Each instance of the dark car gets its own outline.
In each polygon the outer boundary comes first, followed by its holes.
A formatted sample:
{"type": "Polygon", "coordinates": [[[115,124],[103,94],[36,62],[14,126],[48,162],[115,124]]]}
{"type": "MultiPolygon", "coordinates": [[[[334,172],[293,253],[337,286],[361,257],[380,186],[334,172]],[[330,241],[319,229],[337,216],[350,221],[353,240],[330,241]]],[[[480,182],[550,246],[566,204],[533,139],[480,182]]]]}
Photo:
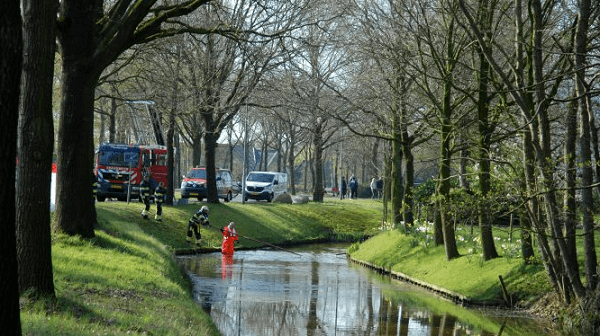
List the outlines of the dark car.
{"type": "MultiPolygon", "coordinates": [[[[181,198],[196,198],[200,201],[207,197],[206,174],[206,168],[202,167],[200,168],[192,168],[184,178],[181,185],[181,198]]],[[[231,174],[229,170],[223,169],[216,169],[216,178],[218,197],[223,199],[225,202],[229,202],[232,198],[233,190],[231,174]]]]}

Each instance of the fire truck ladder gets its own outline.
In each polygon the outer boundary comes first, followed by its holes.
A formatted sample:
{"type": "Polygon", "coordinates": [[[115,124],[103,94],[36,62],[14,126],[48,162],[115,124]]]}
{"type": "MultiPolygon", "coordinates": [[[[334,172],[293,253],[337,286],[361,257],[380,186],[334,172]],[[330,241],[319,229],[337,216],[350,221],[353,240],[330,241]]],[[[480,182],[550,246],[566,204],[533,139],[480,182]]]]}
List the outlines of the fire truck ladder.
{"type": "Polygon", "coordinates": [[[127,101],[131,109],[130,113],[131,127],[138,143],[145,144],[152,144],[165,145],[160,114],[154,107],[155,102],[148,100],[134,100],[132,101],[127,101]],[[134,106],[139,104],[144,105],[147,113],[147,118],[134,106]]]}

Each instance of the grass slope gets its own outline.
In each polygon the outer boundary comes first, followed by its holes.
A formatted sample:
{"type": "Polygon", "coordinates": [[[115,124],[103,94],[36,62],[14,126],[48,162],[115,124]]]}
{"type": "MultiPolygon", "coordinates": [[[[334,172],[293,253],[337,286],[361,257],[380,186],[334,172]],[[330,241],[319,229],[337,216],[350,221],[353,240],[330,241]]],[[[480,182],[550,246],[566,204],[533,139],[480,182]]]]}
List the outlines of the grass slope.
{"type": "Polygon", "coordinates": [[[121,335],[142,334],[165,335],[219,335],[218,331],[208,316],[192,301],[190,285],[172,256],[172,251],[166,247],[162,237],[149,235],[143,228],[144,223],[129,211],[117,211],[122,205],[113,207],[101,205],[97,208],[100,230],[96,230],[96,238],[88,240],[60,235],[53,236],[52,254],[57,301],[31,301],[22,297],[21,321],[24,335],[121,335]]]}
{"type": "Polygon", "coordinates": [[[432,231],[431,227],[419,227],[411,234],[407,235],[397,230],[383,232],[360,245],[353,245],[349,250],[352,258],[372,263],[407,275],[420,280],[461,294],[476,300],[497,300],[502,298],[499,275],[503,277],[510,293],[516,296],[523,304],[535,299],[542,293],[546,293],[551,290],[542,266],[536,263],[528,264],[523,261],[518,253],[520,241],[517,236],[509,240],[509,233],[505,230],[496,230],[496,247],[501,257],[483,263],[480,253],[477,231],[471,233],[469,228],[457,227],[457,240],[461,257],[450,261],[446,260],[444,246],[435,247],[428,240],[432,231]]]}
{"type": "MultiPolygon", "coordinates": [[[[96,231],[96,238],[87,240],[61,235],[53,235],[52,254],[57,299],[53,301],[37,301],[21,297],[21,318],[24,335],[95,335],[100,334],[121,335],[132,334],[177,335],[218,335],[210,318],[192,301],[190,284],[172,256],[175,251],[188,249],[185,239],[188,220],[202,204],[197,203],[164,208],[164,223],[140,219],[141,203],[106,202],[97,204],[99,227],[96,231]]],[[[494,231],[499,239],[497,249],[505,257],[483,263],[479,256],[477,234],[461,227],[457,228],[457,239],[462,257],[450,262],[446,262],[443,248],[430,246],[431,228],[420,227],[407,236],[395,229],[378,234],[381,224],[382,202],[369,200],[339,200],[327,198],[325,202],[291,205],[267,203],[230,203],[209,205],[211,225],[219,228],[234,220],[241,235],[276,244],[317,241],[322,239],[355,237],[377,234],[362,244],[352,245],[350,250],[352,257],[377,264],[476,299],[499,298],[498,275],[503,275],[510,291],[527,299],[549,290],[541,266],[524,264],[518,256],[518,236],[507,244],[507,232],[494,231]]],[[[202,227],[202,247],[220,248],[221,234],[214,228],[202,227]]],[[[250,248],[259,247],[259,243],[241,238],[238,247],[250,248]]]]}
{"type": "MultiPolygon", "coordinates": [[[[21,301],[21,320],[24,335],[121,335],[142,334],[165,335],[219,335],[211,319],[193,301],[189,282],[173,258],[174,250],[189,248],[185,241],[188,220],[202,204],[193,204],[164,208],[164,222],[146,221],[139,217],[143,206],[139,203],[107,202],[97,204],[99,226],[94,239],[88,240],[62,235],[53,235],[52,252],[56,300],[35,300],[22,296],[21,301]]],[[[211,210],[210,221],[215,227],[222,227],[235,220],[239,232],[244,235],[273,243],[282,243],[330,238],[332,234],[353,235],[376,231],[381,204],[360,204],[349,201],[337,204],[333,203],[293,205],[259,203],[246,205],[233,203],[209,205],[211,210]]],[[[202,228],[202,247],[220,247],[221,233],[213,228],[202,228]]],[[[241,239],[239,247],[251,248],[261,245],[250,240],[241,239]]]]}

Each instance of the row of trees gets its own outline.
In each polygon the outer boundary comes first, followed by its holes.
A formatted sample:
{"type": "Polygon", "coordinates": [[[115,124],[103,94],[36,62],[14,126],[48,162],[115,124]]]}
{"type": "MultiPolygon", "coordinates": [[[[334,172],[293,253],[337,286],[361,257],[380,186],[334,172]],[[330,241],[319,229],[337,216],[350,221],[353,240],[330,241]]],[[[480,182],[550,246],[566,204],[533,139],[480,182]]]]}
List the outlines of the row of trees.
{"type": "MultiPolygon", "coordinates": [[[[16,123],[19,106],[19,145],[15,146],[17,125],[8,122],[3,136],[11,139],[5,143],[7,156],[19,157],[17,195],[14,200],[15,164],[3,166],[2,172],[8,186],[2,193],[2,200],[11,211],[6,211],[6,222],[2,258],[2,294],[3,302],[10,302],[10,309],[3,309],[1,324],[12,334],[20,334],[17,293],[54,297],[50,242],[50,220],[49,205],[50,169],[54,151],[58,168],[54,230],[87,238],[93,237],[96,219],[91,195],[95,93],[100,80],[113,78],[111,74],[120,72],[116,62],[122,56],[133,58],[137,53],[136,46],[150,43],[159,39],[187,34],[198,46],[185,55],[182,47],[167,51],[178,56],[171,73],[172,89],[167,91],[176,103],[184,67],[196,63],[204,70],[194,77],[193,69],[186,73],[194,83],[193,102],[199,105],[205,145],[209,168],[214,168],[214,150],[218,136],[242,105],[276,57],[285,34],[306,21],[304,12],[311,7],[302,2],[239,1],[232,3],[203,0],[181,0],[173,3],[153,0],[88,1],[84,0],[49,1],[22,1],[23,25],[18,1],[3,2],[2,38],[4,42],[2,64],[3,68],[3,113],[16,123]],[[58,41],[60,97],[57,138],[55,151],[52,89],[56,40],[58,41]],[[18,292],[15,280],[18,263],[18,292]],[[18,87],[22,88],[20,105],[18,87]]],[[[209,192],[216,202],[215,177],[209,175],[209,192]]],[[[167,143],[172,142],[174,127],[171,120],[167,137],[167,143]]],[[[115,82],[112,90],[123,88],[115,82]]],[[[171,151],[168,160],[172,163],[173,156],[171,151]]]]}
{"type": "MultiPolygon", "coordinates": [[[[356,92],[372,92],[368,99],[380,102],[379,109],[366,109],[359,96],[347,90],[344,95],[356,110],[379,121],[393,143],[392,163],[395,173],[403,172],[405,184],[400,178],[392,179],[392,202],[396,216],[401,214],[405,226],[411,223],[412,195],[410,179],[414,152],[420,140],[440,146],[437,158],[439,165],[435,197],[437,243],[445,246],[448,260],[458,257],[453,224],[453,196],[457,189],[451,183],[455,176],[466,177],[471,174],[471,185],[464,183],[459,186],[475,196],[484,260],[499,257],[494,244],[489,208],[497,201],[503,202],[507,208],[519,212],[524,238],[525,257],[531,257],[533,232],[550,282],[567,304],[574,298],[583,303],[585,313],[596,314],[597,308],[591,299],[599,295],[593,217],[595,213],[593,189],[600,177],[597,171],[599,156],[594,104],[597,93],[599,7],[597,2],[523,1],[417,1],[364,2],[358,5],[359,21],[365,40],[356,46],[357,53],[366,56],[368,67],[354,83],[356,92]],[[584,243],[584,274],[580,274],[576,245],[579,235],[584,243]],[[470,171],[464,168],[467,161],[472,162],[470,171]],[[578,223],[584,229],[576,230],[578,223]]],[[[352,118],[353,110],[345,119],[352,118]]]]}
{"type": "Polygon", "coordinates": [[[477,197],[474,204],[480,228],[483,259],[499,257],[494,244],[489,208],[501,201],[505,209],[518,212],[524,235],[523,243],[526,259],[533,254],[531,238],[535,237],[550,282],[567,304],[574,297],[588,309],[586,313],[595,312],[596,307],[586,306],[598,293],[593,217],[595,211],[593,189],[600,177],[598,173],[598,143],[594,104],[597,91],[599,7],[597,2],[527,1],[418,1],[405,0],[384,2],[374,1],[357,4],[357,26],[364,40],[356,43],[354,50],[364,58],[361,74],[343,93],[352,108],[343,119],[370,117],[382,126],[379,135],[387,137],[393,143],[391,172],[404,178],[391,178],[392,204],[397,223],[411,224],[413,152],[428,144],[438,145],[435,203],[437,214],[435,219],[437,243],[445,246],[447,259],[459,257],[455,241],[453,211],[455,193],[460,188],[477,197]],[[580,274],[576,246],[577,236],[582,236],[584,247],[584,275],[580,274]],[[455,177],[461,177],[458,189],[450,184],[455,177]],[[575,230],[578,223],[584,230],[575,230]]]}
{"type": "MultiPolygon", "coordinates": [[[[375,150],[389,147],[387,174],[394,223],[408,227],[414,221],[414,175],[419,162],[437,162],[435,202],[436,243],[445,246],[447,259],[459,257],[454,230],[457,193],[470,195],[479,226],[484,260],[498,257],[493,238],[491,209],[517,211],[523,231],[524,257],[532,257],[534,236],[551,284],[567,304],[573,298],[587,302],[598,295],[593,220],[593,188],[600,178],[596,162],[600,157],[593,107],[597,86],[598,4],[588,0],[569,3],[553,0],[501,0],[291,1],[245,1],[227,2],[191,0],[172,5],[150,0],[106,2],[102,1],[64,0],[58,10],[58,23],[54,25],[56,2],[43,0],[39,6],[23,5],[25,48],[18,150],[17,225],[20,288],[54,295],[51,272],[49,213],[39,213],[49,201],[33,192],[31,186],[49,188],[49,168],[52,157],[53,130],[51,84],[55,35],[59,42],[61,102],[56,154],[58,169],[57,204],[53,227],[65,233],[93,237],[95,220],[90,187],[94,141],[94,121],[108,117],[108,131],[97,132],[108,139],[118,134],[119,104],[134,99],[153,99],[163,113],[172,167],[175,133],[192,147],[198,163],[202,144],[209,173],[214,172],[216,141],[224,131],[232,132],[231,138],[242,139],[242,110],[280,120],[278,143],[287,160],[284,164],[292,171],[300,152],[311,153],[315,202],[323,198],[323,161],[344,151],[350,133],[359,136],[375,150]],[[579,271],[575,246],[578,233],[584,239],[585,283],[579,271]]],[[[217,202],[215,178],[209,174],[209,202],[217,202]]],[[[582,305],[588,313],[597,310],[591,303],[582,305]]]]}

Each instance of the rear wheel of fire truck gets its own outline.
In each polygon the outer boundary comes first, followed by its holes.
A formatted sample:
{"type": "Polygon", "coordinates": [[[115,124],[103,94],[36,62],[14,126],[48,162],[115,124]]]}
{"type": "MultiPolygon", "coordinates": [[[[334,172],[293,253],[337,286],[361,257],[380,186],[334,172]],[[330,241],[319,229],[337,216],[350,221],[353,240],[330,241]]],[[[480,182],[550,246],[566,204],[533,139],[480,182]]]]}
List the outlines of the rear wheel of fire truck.
{"type": "Polygon", "coordinates": [[[105,196],[99,196],[98,194],[97,199],[97,201],[100,202],[104,202],[106,198],[105,196]]]}
{"type": "Polygon", "coordinates": [[[197,198],[200,203],[203,199],[203,197],[199,197],[197,198]]]}

